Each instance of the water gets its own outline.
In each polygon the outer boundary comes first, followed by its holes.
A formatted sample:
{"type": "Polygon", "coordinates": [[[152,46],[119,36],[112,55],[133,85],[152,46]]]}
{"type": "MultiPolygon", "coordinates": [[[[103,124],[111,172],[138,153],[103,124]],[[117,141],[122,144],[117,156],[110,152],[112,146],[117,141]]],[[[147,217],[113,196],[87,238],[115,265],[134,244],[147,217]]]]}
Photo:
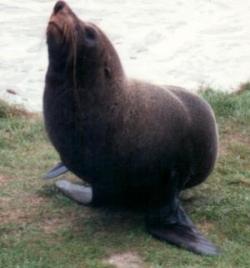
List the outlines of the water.
{"type": "MultiPolygon", "coordinates": [[[[250,19],[249,15],[250,5],[250,0],[189,0],[165,1],[139,0],[135,1],[121,0],[73,0],[68,2],[78,15],[85,20],[89,20],[98,24],[108,35],[118,51],[128,75],[160,84],[172,84],[181,86],[195,91],[201,86],[211,86],[219,90],[230,91],[237,89],[240,83],[250,80],[250,19]]],[[[15,1],[0,0],[0,97],[12,102],[21,103],[30,110],[41,111],[42,94],[44,86],[44,78],[47,66],[47,54],[45,34],[46,25],[55,1],[35,0],[15,1]],[[5,91],[9,89],[14,90],[16,94],[11,94],[5,91]]]]}

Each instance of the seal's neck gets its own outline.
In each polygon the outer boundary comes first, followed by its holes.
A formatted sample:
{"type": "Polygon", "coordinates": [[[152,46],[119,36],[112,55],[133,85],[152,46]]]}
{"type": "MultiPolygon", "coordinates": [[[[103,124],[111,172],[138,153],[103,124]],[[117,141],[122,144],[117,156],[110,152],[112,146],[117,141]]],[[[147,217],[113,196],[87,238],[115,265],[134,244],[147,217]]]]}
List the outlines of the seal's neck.
{"type": "Polygon", "coordinates": [[[75,102],[80,102],[82,106],[86,107],[87,109],[91,109],[91,107],[95,109],[101,109],[108,108],[112,103],[117,102],[117,98],[119,98],[124,92],[124,85],[125,77],[122,71],[118,72],[110,72],[110,70],[107,70],[101,66],[95,68],[88,68],[83,72],[81,72],[81,76],[77,76],[75,80],[73,73],[72,88],[74,94],[74,98],[75,102]]]}
{"type": "Polygon", "coordinates": [[[60,65],[55,61],[50,61],[46,79],[47,89],[45,90],[53,91],[54,101],[56,101],[60,98],[68,98],[62,102],[72,102],[82,109],[87,112],[94,108],[98,110],[104,109],[116,102],[124,92],[125,76],[120,61],[116,61],[116,64],[112,65],[110,64],[106,66],[101,65],[91,66],[87,64],[74,68],[74,66],[67,66],[63,61],[60,65]]]}

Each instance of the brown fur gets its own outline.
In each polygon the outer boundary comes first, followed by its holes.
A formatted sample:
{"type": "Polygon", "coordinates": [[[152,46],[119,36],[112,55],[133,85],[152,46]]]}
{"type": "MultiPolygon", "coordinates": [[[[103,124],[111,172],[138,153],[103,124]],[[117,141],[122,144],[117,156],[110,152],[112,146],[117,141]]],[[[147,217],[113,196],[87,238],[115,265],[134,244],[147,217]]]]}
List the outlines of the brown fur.
{"type": "Polygon", "coordinates": [[[125,74],[116,51],[107,37],[96,25],[79,20],[67,5],[62,10],[53,13],[47,30],[49,54],[49,61],[44,98],[44,114],[46,127],[49,137],[59,154],[64,164],[75,174],[92,184],[94,192],[94,198],[98,200],[112,200],[123,199],[127,196],[132,199],[133,194],[139,200],[152,204],[163,202],[171,183],[170,178],[173,171],[178,173],[178,191],[198,184],[205,180],[213,169],[217,153],[217,134],[216,125],[213,113],[208,104],[199,97],[180,88],[168,86],[164,88],[140,81],[128,79],[125,74]]]}

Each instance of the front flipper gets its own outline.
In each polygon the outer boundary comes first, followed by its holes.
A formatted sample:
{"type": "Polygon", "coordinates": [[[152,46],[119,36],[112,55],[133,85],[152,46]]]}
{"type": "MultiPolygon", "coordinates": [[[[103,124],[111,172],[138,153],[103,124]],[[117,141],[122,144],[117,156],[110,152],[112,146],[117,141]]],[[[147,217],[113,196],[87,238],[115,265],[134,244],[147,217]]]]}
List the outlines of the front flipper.
{"type": "Polygon", "coordinates": [[[59,176],[69,171],[67,167],[62,163],[61,162],[59,163],[53,168],[44,176],[43,175],[43,179],[48,180],[46,179],[51,179],[59,176]]]}
{"type": "Polygon", "coordinates": [[[88,186],[85,186],[72,183],[66,180],[60,180],[56,182],[56,186],[61,192],[74,201],[81,204],[86,205],[90,204],[91,203],[93,198],[93,194],[92,187],[88,186]]]}
{"type": "Polygon", "coordinates": [[[219,251],[217,247],[212,244],[212,243],[202,236],[200,232],[196,228],[181,206],[178,206],[174,212],[173,211],[169,212],[168,208],[164,215],[164,210],[159,211],[160,214],[154,213],[148,216],[146,224],[148,232],[158,239],[163,240],[169,243],[179,247],[184,248],[195,253],[203,255],[218,255],[219,251]]]}

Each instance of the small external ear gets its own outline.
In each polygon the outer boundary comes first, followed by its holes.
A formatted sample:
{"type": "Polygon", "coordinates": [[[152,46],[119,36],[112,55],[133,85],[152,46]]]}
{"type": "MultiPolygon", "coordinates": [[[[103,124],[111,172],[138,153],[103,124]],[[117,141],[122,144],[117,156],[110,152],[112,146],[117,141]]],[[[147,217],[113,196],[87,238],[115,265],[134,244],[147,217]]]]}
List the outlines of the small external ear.
{"type": "Polygon", "coordinates": [[[105,76],[108,78],[111,78],[111,70],[109,66],[108,68],[107,64],[104,69],[105,76]]]}

